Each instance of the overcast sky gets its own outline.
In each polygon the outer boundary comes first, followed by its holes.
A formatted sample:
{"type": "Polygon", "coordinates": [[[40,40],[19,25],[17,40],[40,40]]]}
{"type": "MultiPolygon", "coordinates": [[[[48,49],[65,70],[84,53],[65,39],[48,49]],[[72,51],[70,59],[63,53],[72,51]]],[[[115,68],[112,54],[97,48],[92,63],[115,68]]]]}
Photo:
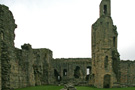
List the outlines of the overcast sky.
{"type": "MultiPolygon", "coordinates": [[[[62,58],[62,57],[66,58],[73,57],[71,58],[82,57],[91,57],[91,26],[99,17],[99,5],[101,1],[102,0],[0,0],[0,3],[5,5],[9,7],[13,14],[15,19],[18,26],[16,30],[15,31],[16,36],[15,41],[15,46],[19,48],[25,43],[29,43],[31,44],[33,48],[48,48],[52,50],[53,52],[53,57],[56,58],[62,58]]],[[[131,60],[135,60],[135,9],[135,0],[113,0],[111,1],[112,9],[112,15],[111,15],[115,25],[117,25],[117,30],[119,34],[118,37],[118,50],[120,54],[120,58],[126,60],[130,59],[131,60]]]]}

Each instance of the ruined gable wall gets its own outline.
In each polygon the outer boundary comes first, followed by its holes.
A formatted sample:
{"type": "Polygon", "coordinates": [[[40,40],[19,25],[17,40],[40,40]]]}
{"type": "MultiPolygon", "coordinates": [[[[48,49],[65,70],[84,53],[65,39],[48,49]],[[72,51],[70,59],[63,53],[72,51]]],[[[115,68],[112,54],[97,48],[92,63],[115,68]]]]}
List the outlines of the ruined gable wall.
{"type": "MultiPolygon", "coordinates": [[[[64,58],[60,58],[62,59],[54,59],[53,62],[53,66],[54,70],[56,70],[58,74],[59,75],[56,75],[54,74],[54,77],[53,77],[55,81],[54,83],[56,84],[59,83],[63,83],[63,84],[65,83],[72,82],[77,85],[86,83],[86,75],[87,77],[86,72],[86,70],[88,66],[91,66],[91,59],[89,58],[66,58],[68,59],[64,58]],[[79,67],[79,72],[76,71],[78,74],[78,76],[77,77],[73,76],[75,75],[75,72],[76,68],[79,67]],[[64,75],[64,70],[68,71],[66,73],[66,75],[64,75]],[[60,76],[60,80],[58,80],[58,76],[60,76]]],[[[54,73],[54,71],[52,72],[54,73]]]]}
{"type": "Polygon", "coordinates": [[[121,75],[120,80],[121,86],[125,87],[126,86],[135,86],[135,61],[131,61],[127,60],[129,61],[121,61],[120,66],[120,71],[121,75]]]}

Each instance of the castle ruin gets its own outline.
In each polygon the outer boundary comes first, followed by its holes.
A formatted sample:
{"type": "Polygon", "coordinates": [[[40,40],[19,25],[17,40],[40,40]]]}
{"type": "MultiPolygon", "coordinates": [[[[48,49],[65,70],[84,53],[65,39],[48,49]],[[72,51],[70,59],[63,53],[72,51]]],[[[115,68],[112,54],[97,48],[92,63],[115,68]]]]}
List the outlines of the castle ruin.
{"type": "Polygon", "coordinates": [[[99,19],[92,25],[91,35],[92,33],[92,59],[90,58],[66,58],[54,59],[52,55],[53,52],[51,50],[43,48],[41,49],[33,49],[30,44],[25,44],[20,47],[23,49],[19,49],[14,46],[14,42],[15,36],[14,31],[17,26],[15,23],[14,17],[8,7],[4,6],[5,5],[0,5],[0,90],[12,90],[17,88],[21,88],[25,87],[43,85],[56,85],[60,84],[63,85],[68,83],[72,83],[75,85],[85,85],[83,86],[89,85],[94,86],[98,88],[103,88],[124,87],[135,86],[135,61],[124,61],[120,60],[120,56],[117,50],[117,38],[118,34],[117,32],[117,28],[114,24],[113,26],[113,21],[111,17],[111,4],[110,0],[102,0],[101,4],[100,5],[100,15],[99,19]],[[89,73],[87,72],[89,69],[89,73]]]}

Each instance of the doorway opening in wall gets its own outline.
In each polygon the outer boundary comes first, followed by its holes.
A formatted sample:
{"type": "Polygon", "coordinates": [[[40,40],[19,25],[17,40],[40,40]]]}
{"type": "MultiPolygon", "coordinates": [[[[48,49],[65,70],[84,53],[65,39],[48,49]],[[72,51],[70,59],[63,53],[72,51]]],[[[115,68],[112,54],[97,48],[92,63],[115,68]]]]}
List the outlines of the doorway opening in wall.
{"type": "Polygon", "coordinates": [[[56,69],[54,69],[54,74],[56,81],[59,81],[57,82],[61,81],[61,77],[59,73],[58,73],[56,69]]]}
{"type": "Polygon", "coordinates": [[[86,70],[86,80],[89,80],[90,78],[91,70],[91,66],[88,66],[86,70]]]}
{"type": "Polygon", "coordinates": [[[104,5],[104,7],[103,12],[105,16],[107,13],[107,5],[104,5]]]}
{"type": "Polygon", "coordinates": [[[77,65],[74,71],[74,76],[75,78],[79,78],[80,76],[80,67],[78,66],[77,65]]]}
{"type": "Polygon", "coordinates": [[[111,78],[112,77],[108,74],[107,73],[104,77],[104,88],[110,88],[111,78]]]}
{"type": "Polygon", "coordinates": [[[64,69],[63,72],[63,76],[67,76],[67,69],[64,69]]]}

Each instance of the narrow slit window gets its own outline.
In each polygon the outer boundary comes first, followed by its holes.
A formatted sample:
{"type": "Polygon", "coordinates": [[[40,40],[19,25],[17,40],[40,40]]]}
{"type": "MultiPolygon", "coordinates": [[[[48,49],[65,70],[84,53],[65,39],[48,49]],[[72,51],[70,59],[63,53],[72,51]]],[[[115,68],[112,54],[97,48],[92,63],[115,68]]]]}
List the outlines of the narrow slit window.
{"type": "Polygon", "coordinates": [[[107,5],[104,5],[104,7],[103,12],[105,16],[107,13],[107,5]]]}
{"type": "Polygon", "coordinates": [[[113,47],[117,46],[116,45],[116,39],[117,38],[113,37],[113,47]]]}
{"type": "Polygon", "coordinates": [[[107,69],[108,65],[108,56],[105,57],[104,68],[107,69]]]}

